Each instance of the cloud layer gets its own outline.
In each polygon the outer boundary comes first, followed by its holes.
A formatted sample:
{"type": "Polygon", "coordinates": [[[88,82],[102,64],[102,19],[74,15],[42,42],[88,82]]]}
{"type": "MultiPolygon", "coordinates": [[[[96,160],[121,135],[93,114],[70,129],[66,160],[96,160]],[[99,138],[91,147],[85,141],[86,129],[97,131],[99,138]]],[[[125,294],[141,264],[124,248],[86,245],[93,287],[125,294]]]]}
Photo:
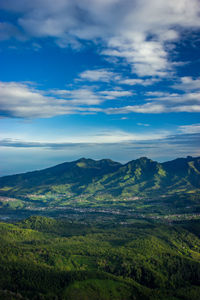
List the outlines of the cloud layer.
{"type": "Polygon", "coordinates": [[[47,91],[36,88],[29,84],[13,82],[0,82],[0,117],[29,118],[48,118],[59,115],[78,114],[92,114],[100,112],[108,114],[127,114],[131,113],[150,114],[154,114],[178,112],[200,112],[200,90],[189,91],[187,86],[187,91],[179,93],[161,92],[146,92],[143,103],[141,104],[137,104],[139,96],[130,90],[125,90],[118,86],[111,89],[100,89],[90,86],[81,87],[75,86],[74,89],[68,89],[60,90],[56,89],[47,91]],[[124,98],[134,104],[122,106],[120,102],[115,102],[124,98]],[[107,107],[104,107],[104,102],[108,101],[107,107]]]}
{"type": "MultiPolygon", "coordinates": [[[[170,50],[173,44],[180,40],[183,30],[194,30],[200,28],[200,20],[199,16],[200,10],[199,0],[150,0],[81,0],[57,0],[56,2],[53,0],[34,0],[31,4],[29,0],[1,0],[0,5],[0,9],[16,14],[16,19],[15,24],[5,23],[0,23],[0,39],[7,39],[13,36],[19,39],[20,35],[27,39],[33,37],[41,38],[48,37],[54,38],[56,43],[61,47],[71,46],[78,49],[84,41],[94,41],[102,46],[101,54],[124,60],[131,66],[133,72],[140,76],[165,76],[171,69],[173,64],[170,63],[170,50]]],[[[106,81],[106,73],[104,77],[106,81]]]]}
{"type": "Polygon", "coordinates": [[[80,88],[69,90],[54,90],[46,91],[37,89],[30,85],[29,84],[13,82],[0,82],[0,116],[3,117],[30,118],[48,118],[59,115],[89,113],[87,114],[99,112],[103,110],[99,106],[105,101],[112,100],[124,97],[129,97],[133,94],[131,91],[119,90],[107,90],[95,91],[90,87],[80,88]]]}

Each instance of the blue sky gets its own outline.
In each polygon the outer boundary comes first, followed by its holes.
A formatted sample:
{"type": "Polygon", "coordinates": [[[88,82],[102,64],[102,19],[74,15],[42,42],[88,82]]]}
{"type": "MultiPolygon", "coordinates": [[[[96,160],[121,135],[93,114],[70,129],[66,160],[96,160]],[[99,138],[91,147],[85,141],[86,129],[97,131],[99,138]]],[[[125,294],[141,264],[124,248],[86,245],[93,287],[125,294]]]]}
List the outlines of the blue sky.
{"type": "Polygon", "coordinates": [[[85,157],[96,159],[107,158],[124,162],[144,156],[160,161],[164,161],[189,155],[196,156],[200,155],[200,59],[199,51],[200,43],[200,0],[150,0],[56,0],[31,1],[27,0],[0,0],[0,166],[0,175],[10,174],[38,169],[59,163],[85,157]]]}

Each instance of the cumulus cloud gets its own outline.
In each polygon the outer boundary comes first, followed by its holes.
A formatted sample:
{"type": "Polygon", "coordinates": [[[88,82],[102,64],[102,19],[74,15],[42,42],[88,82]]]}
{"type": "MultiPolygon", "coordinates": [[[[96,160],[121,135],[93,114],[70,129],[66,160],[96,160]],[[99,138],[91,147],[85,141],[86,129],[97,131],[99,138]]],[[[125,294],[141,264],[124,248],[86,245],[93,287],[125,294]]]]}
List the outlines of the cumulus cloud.
{"type": "Polygon", "coordinates": [[[194,79],[192,77],[186,76],[180,78],[178,83],[174,84],[172,87],[176,89],[187,91],[198,90],[200,90],[200,78],[194,79]]]}
{"type": "Polygon", "coordinates": [[[87,70],[78,75],[83,80],[92,81],[109,82],[118,78],[118,75],[116,73],[109,71],[105,69],[98,69],[94,70],[87,70]]]}
{"type": "Polygon", "coordinates": [[[123,85],[133,86],[136,85],[149,86],[159,81],[159,79],[157,78],[149,78],[145,79],[137,78],[131,78],[123,77],[123,75],[116,72],[111,71],[107,69],[95,69],[93,70],[87,70],[79,74],[79,79],[77,79],[77,81],[81,80],[85,81],[98,82],[110,83],[111,82],[123,85]]]}
{"type": "Polygon", "coordinates": [[[77,48],[85,41],[93,41],[97,44],[101,44],[104,48],[101,53],[107,56],[122,59],[131,66],[133,72],[140,76],[165,76],[172,66],[169,61],[169,46],[181,38],[181,34],[184,29],[188,30],[199,29],[200,25],[200,20],[199,16],[200,10],[199,0],[150,0],[136,0],[132,1],[128,0],[120,1],[122,0],[57,0],[56,2],[52,0],[45,0],[41,1],[37,0],[31,2],[27,0],[1,0],[0,5],[0,9],[15,13],[19,30],[23,31],[27,36],[40,38],[47,37],[52,37],[61,48],[70,45],[77,48]]]}
{"type": "MultiPolygon", "coordinates": [[[[52,90],[46,91],[39,89],[28,83],[6,82],[0,82],[0,116],[5,117],[32,118],[47,118],[60,115],[75,114],[92,114],[100,112],[108,114],[149,113],[156,114],[160,113],[183,112],[200,112],[200,92],[194,92],[182,94],[159,92],[148,92],[147,94],[146,103],[140,104],[130,105],[119,107],[120,106],[115,107],[115,102],[110,103],[106,109],[102,105],[105,101],[122,99],[123,98],[130,99],[135,94],[131,91],[118,88],[110,90],[96,90],[91,87],[86,87],[73,89],[59,90],[52,90]]],[[[136,96],[135,97],[135,101],[137,101],[136,96]]]]}
{"type": "Polygon", "coordinates": [[[139,37],[139,33],[133,33],[134,38],[129,40],[129,38],[114,38],[110,39],[108,45],[108,49],[101,52],[104,55],[118,57],[126,60],[130,64],[132,68],[132,72],[137,74],[137,75],[142,77],[145,76],[157,76],[164,77],[170,69],[170,65],[167,59],[167,53],[164,49],[164,46],[160,42],[156,41],[146,41],[145,38],[146,38],[142,33],[139,37]]]}
{"type": "Polygon", "coordinates": [[[133,95],[133,92],[129,91],[119,90],[114,90],[110,91],[100,91],[99,93],[104,96],[105,99],[111,99],[109,100],[115,99],[119,97],[129,97],[133,95]]]}
{"type": "Polygon", "coordinates": [[[45,96],[38,90],[36,90],[25,84],[13,82],[0,82],[0,92],[1,116],[18,117],[24,118],[28,117],[32,118],[37,117],[51,117],[55,115],[69,114],[72,113],[75,109],[68,106],[66,104],[63,100],[60,99],[58,100],[52,97],[45,96]]]}
{"type": "Polygon", "coordinates": [[[130,91],[122,90],[123,89],[107,90],[95,91],[90,88],[78,88],[80,89],[70,90],[51,90],[51,93],[66,99],[71,100],[70,104],[81,104],[94,105],[101,104],[103,101],[108,100],[116,99],[122,97],[129,97],[133,95],[134,94],[130,91]]]}
{"type": "Polygon", "coordinates": [[[129,78],[125,78],[127,79],[122,79],[119,81],[121,84],[133,86],[136,85],[148,86],[152,85],[159,80],[154,78],[148,79],[141,79],[137,78],[135,79],[129,78]]]}
{"type": "Polygon", "coordinates": [[[178,94],[178,93],[163,92],[159,91],[145,93],[146,99],[145,97],[146,103],[138,105],[131,105],[118,108],[110,108],[106,110],[106,113],[117,114],[124,113],[122,114],[127,114],[132,112],[139,113],[156,114],[161,113],[184,112],[200,112],[200,92],[191,92],[178,94]]]}
{"type": "Polygon", "coordinates": [[[190,92],[182,94],[165,92],[151,92],[146,94],[152,97],[148,97],[147,100],[165,102],[170,102],[170,105],[177,104],[200,105],[200,92],[190,92]]]}
{"type": "Polygon", "coordinates": [[[51,93],[55,95],[60,96],[63,98],[68,100],[68,104],[73,105],[81,104],[84,105],[96,105],[100,104],[103,99],[102,99],[94,92],[91,89],[87,88],[78,88],[80,89],[70,90],[52,90],[51,93]]]}

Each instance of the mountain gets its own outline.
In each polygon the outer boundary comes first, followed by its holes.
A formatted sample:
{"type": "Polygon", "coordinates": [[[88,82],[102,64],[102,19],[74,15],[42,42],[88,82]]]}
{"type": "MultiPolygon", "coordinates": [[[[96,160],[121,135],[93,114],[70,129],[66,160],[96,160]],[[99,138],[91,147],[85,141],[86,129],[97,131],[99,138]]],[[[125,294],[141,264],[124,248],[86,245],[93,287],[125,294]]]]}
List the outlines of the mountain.
{"type": "Polygon", "coordinates": [[[189,155],[186,159],[182,158],[175,159],[175,160],[164,163],[163,162],[163,166],[168,173],[172,174],[175,187],[177,185],[185,187],[187,185],[186,184],[190,186],[195,188],[199,188],[200,186],[200,157],[194,158],[190,156],[189,155]]]}
{"type": "Polygon", "coordinates": [[[96,182],[94,182],[89,186],[90,190],[95,189],[96,194],[99,191],[111,194],[116,196],[151,195],[167,193],[188,192],[200,189],[200,158],[194,158],[190,157],[177,159],[166,163],[159,163],[145,157],[129,162],[121,167],[113,173],[105,176],[96,182]]]}
{"type": "Polygon", "coordinates": [[[114,196],[130,196],[135,195],[142,194],[150,188],[154,189],[156,182],[161,180],[162,176],[166,176],[165,172],[162,167],[162,165],[145,157],[143,157],[136,160],[127,163],[111,174],[105,175],[97,182],[93,182],[89,187],[91,190],[92,184],[98,194],[98,191],[108,193],[114,196]]]}
{"type": "Polygon", "coordinates": [[[95,160],[82,158],[76,161],[63,163],[43,170],[8,176],[0,178],[0,195],[12,196],[17,195],[54,193],[60,194],[64,194],[68,196],[80,196],[102,198],[145,196],[190,192],[200,191],[200,157],[195,157],[180,158],[164,163],[159,163],[145,157],[131,161],[123,165],[117,162],[107,159],[96,161],[95,160]]]}
{"type": "Polygon", "coordinates": [[[66,162],[40,171],[36,171],[20,174],[15,175],[7,176],[0,178],[0,190],[5,192],[5,190],[7,194],[13,194],[13,192],[16,194],[26,193],[38,191],[45,192],[52,190],[56,191],[56,186],[63,187],[62,191],[65,192],[67,191],[71,193],[81,193],[83,189],[95,179],[98,179],[105,175],[116,171],[121,165],[121,164],[113,161],[109,159],[104,159],[97,161],[90,159],[81,158],[79,160],[71,162],[66,162]]]}

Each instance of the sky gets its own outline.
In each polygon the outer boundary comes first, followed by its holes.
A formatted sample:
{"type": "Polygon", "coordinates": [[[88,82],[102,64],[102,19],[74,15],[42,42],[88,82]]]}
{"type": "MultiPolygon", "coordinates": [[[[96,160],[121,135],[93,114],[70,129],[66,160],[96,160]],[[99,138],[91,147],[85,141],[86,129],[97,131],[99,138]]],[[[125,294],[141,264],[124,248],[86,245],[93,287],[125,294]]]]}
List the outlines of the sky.
{"type": "Polygon", "coordinates": [[[67,161],[77,160],[82,157],[96,159],[109,158],[123,163],[144,156],[160,162],[187,156],[200,156],[200,0],[76,0],[0,0],[0,176],[40,169],[67,161]]]}

